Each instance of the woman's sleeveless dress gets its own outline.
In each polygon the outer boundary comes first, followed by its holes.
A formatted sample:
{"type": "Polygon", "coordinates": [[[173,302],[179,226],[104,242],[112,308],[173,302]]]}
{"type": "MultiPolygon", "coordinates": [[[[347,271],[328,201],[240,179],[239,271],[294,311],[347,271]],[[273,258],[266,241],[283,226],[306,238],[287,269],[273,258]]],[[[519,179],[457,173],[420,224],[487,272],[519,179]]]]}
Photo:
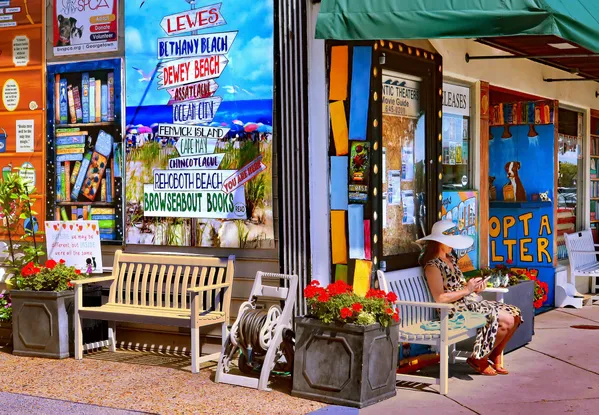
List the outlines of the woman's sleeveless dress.
{"type": "MultiPolygon", "coordinates": [[[[453,303],[454,307],[454,311],[468,311],[481,313],[487,316],[488,324],[478,330],[472,356],[476,359],[480,359],[486,356],[493,350],[498,329],[498,315],[500,310],[506,311],[515,317],[520,317],[520,323],[522,320],[522,315],[519,308],[511,305],[487,300],[478,300],[478,296],[473,293],[453,303]]],[[[433,266],[439,269],[443,277],[443,283],[445,292],[455,292],[461,290],[466,287],[466,281],[462,273],[457,264],[456,260],[452,255],[453,270],[440,258],[436,258],[428,262],[424,267],[433,266]]]]}

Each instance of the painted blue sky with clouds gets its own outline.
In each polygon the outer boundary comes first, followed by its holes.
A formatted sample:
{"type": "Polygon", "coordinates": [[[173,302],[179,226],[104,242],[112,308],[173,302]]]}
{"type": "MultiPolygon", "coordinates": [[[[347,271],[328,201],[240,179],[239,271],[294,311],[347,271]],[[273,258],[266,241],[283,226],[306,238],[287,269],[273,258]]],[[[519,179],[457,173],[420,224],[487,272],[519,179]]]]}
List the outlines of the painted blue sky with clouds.
{"type": "MultiPolygon", "coordinates": [[[[271,99],[273,94],[273,0],[223,0],[221,10],[227,24],[222,26],[199,31],[200,34],[238,30],[238,34],[227,57],[229,62],[222,75],[215,81],[220,85],[215,95],[222,96],[225,101],[271,99]],[[238,86],[240,91],[232,94],[227,86],[238,86]]],[[[131,67],[141,68],[145,74],[150,74],[157,65],[157,38],[168,37],[159,24],[164,16],[190,10],[190,5],[184,0],[145,0],[143,7],[138,7],[143,0],[127,0],[125,4],[126,76],[127,107],[155,105],[166,105],[170,97],[166,90],[158,90],[158,79],[154,78],[146,96],[141,104],[142,98],[149,83],[140,81],[141,75],[131,67]]],[[[219,3],[214,0],[197,0],[196,8],[219,3]]]]}

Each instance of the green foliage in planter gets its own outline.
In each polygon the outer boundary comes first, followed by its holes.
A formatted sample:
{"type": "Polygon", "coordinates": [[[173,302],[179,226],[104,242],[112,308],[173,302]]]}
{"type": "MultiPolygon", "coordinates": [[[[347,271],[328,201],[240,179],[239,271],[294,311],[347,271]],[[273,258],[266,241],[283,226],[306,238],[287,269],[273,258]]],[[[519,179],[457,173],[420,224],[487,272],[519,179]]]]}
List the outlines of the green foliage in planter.
{"type": "Polygon", "coordinates": [[[9,294],[4,294],[0,293],[0,322],[11,321],[12,319],[12,306],[11,299],[9,294]]]}
{"type": "Polygon", "coordinates": [[[399,322],[399,311],[393,308],[397,297],[393,292],[387,294],[382,290],[369,290],[365,297],[353,292],[353,287],[340,280],[323,288],[318,281],[314,280],[305,288],[304,292],[309,308],[309,316],[316,318],[326,323],[351,323],[361,325],[367,325],[379,323],[384,327],[388,326],[394,321],[399,322]]]}
{"type": "Polygon", "coordinates": [[[62,260],[58,263],[53,260],[47,260],[44,266],[37,266],[32,262],[25,265],[21,271],[21,275],[17,279],[17,285],[20,290],[45,291],[52,291],[59,292],[68,290],[74,287],[71,281],[81,279],[86,276],[74,267],[70,266],[66,266],[62,260]]]}

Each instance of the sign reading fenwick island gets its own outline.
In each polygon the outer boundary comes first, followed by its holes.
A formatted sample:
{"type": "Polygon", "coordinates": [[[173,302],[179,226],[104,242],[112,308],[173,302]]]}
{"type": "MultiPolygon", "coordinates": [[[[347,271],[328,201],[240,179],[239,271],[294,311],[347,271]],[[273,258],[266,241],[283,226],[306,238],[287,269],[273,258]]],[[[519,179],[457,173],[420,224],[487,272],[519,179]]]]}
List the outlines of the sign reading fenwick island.
{"type": "Polygon", "coordinates": [[[191,5],[183,0],[159,3],[146,2],[142,6],[126,3],[127,113],[127,243],[188,246],[275,248],[272,209],[272,150],[273,38],[273,0],[256,0],[250,10],[239,1],[229,0],[207,5],[191,5]]]}

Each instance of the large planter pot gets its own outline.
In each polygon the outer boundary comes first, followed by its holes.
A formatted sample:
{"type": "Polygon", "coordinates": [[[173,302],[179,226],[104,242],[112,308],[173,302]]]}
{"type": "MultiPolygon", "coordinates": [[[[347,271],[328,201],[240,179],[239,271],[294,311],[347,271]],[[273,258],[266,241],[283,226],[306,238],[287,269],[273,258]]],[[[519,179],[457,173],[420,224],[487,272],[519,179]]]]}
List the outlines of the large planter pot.
{"type": "Polygon", "coordinates": [[[316,319],[306,318],[296,318],[296,337],[292,395],[327,403],[361,408],[392,397],[396,395],[395,380],[398,352],[399,324],[384,329],[378,324],[363,326],[351,324],[325,324],[316,319]]]}
{"type": "Polygon", "coordinates": [[[504,295],[504,303],[519,307],[522,313],[523,322],[517,330],[512,338],[506,346],[505,353],[508,353],[529,343],[532,339],[534,332],[534,320],[535,314],[533,302],[534,302],[534,293],[535,285],[534,281],[525,281],[509,287],[509,292],[504,295]]]}
{"type": "Polygon", "coordinates": [[[0,348],[10,347],[12,344],[12,324],[9,320],[8,322],[4,321],[0,321],[0,348]]]}
{"type": "Polygon", "coordinates": [[[18,356],[39,357],[62,359],[73,355],[72,317],[74,304],[74,291],[54,292],[41,292],[22,290],[15,290],[11,292],[13,308],[13,354],[18,356]]]}

